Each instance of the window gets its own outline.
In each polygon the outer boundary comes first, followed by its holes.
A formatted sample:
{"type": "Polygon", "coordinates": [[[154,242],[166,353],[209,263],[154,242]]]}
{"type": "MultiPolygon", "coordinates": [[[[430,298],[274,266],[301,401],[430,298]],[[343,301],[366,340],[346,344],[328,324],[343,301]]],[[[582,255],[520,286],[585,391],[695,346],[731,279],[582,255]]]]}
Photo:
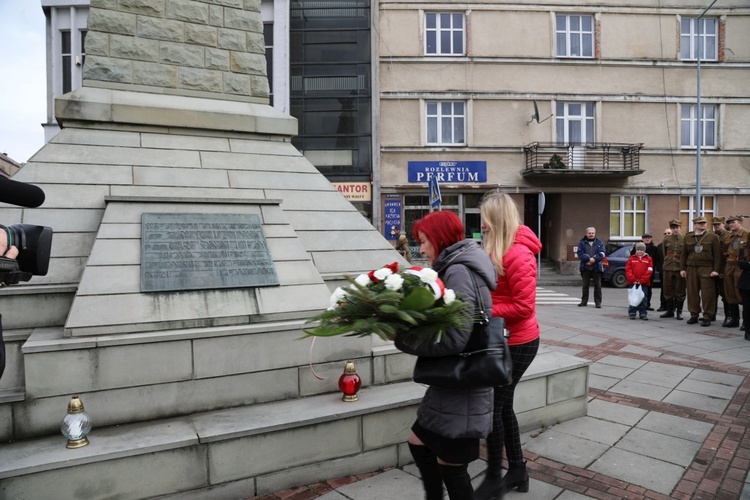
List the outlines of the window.
{"type": "Polygon", "coordinates": [[[699,47],[701,55],[701,61],[716,61],[718,58],[718,20],[715,18],[684,18],[681,20],[680,37],[681,60],[686,61],[697,61],[699,47]]]}
{"type": "Polygon", "coordinates": [[[716,148],[717,140],[717,122],[716,117],[717,111],[715,105],[701,105],[701,122],[699,128],[697,117],[697,105],[682,104],[681,107],[681,147],[686,148],[697,148],[699,140],[701,147],[712,148],[716,148]]]}
{"type": "Polygon", "coordinates": [[[267,22],[264,25],[264,38],[267,67],[267,73],[269,89],[269,105],[273,106],[273,39],[274,27],[273,23],[267,22]]]}
{"type": "Polygon", "coordinates": [[[594,21],[592,16],[588,15],[556,15],[556,33],[557,57],[569,57],[594,58],[594,21]]]}
{"type": "Polygon", "coordinates": [[[462,101],[426,101],[426,116],[427,144],[456,145],[460,145],[465,144],[465,123],[466,119],[465,114],[466,103],[462,101]]]}
{"type": "MultiPolygon", "coordinates": [[[[693,229],[692,220],[695,216],[695,196],[680,196],[680,219],[682,223],[683,234],[693,229]]],[[[701,214],[709,221],[718,213],[715,196],[701,196],[701,214]]]]}
{"type": "Polygon", "coordinates": [[[594,103],[588,102],[583,103],[565,102],[557,102],[556,107],[556,116],[557,140],[558,144],[580,145],[594,143],[594,103]]]}
{"type": "Polygon", "coordinates": [[[464,23],[464,13],[425,13],[425,54],[430,55],[464,55],[465,40],[464,23]]]}
{"type": "Polygon", "coordinates": [[[612,195],[610,200],[610,237],[615,238],[639,238],[646,230],[647,197],[640,195],[612,195]]]}

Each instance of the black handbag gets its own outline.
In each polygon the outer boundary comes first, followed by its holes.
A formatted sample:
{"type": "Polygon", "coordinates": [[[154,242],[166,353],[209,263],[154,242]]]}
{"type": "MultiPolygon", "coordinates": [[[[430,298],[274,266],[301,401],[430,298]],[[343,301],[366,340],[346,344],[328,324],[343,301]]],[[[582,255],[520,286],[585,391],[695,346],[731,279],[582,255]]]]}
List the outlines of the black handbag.
{"type": "Polygon", "coordinates": [[[481,293],[473,273],[470,271],[477,298],[478,320],[471,335],[481,335],[485,348],[450,356],[434,357],[418,357],[413,376],[415,382],[449,388],[482,388],[509,385],[512,381],[512,363],[507,341],[507,332],[503,317],[490,317],[485,309],[481,293]]]}

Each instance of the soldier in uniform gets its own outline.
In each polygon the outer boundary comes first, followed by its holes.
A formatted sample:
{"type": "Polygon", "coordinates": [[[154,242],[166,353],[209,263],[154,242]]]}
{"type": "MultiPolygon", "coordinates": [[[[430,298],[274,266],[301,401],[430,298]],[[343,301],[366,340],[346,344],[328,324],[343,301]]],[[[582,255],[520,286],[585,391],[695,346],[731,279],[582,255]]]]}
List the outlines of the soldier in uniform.
{"type": "Polygon", "coordinates": [[[729,216],[727,222],[731,231],[726,231],[727,235],[723,240],[724,258],[725,262],[724,271],[724,296],[728,304],[728,315],[722,326],[727,327],[736,327],[740,326],[740,315],[739,304],[742,303],[742,297],[737,287],[740,276],[742,272],[738,265],[738,260],[741,252],[747,248],[749,232],[743,228],[743,216],[739,215],[729,216]]]}
{"type": "Polygon", "coordinates": [[[666,312],[659,317],[662,318],[669,318],[674,317],[679,320],[682,320],[682,312],[686,289],[685,279],[680,274],[680,264],[683,247],[683,243],[684,237],[681,233],[681,221],[674,219],[669,221],[671,234],[665,236],[662,243],[664,257],[662,267],[663,271],[662,278],[662,285],[666,308],[666,312]]]}
{"type": "Polygon", "coordinates": [[[725,319],[721,326],[726,326],[727,322],[731,320],[730,309],[728,302],[725,296],[723,275],[725,264],[725,240],[730,232],[726,230],[725,224],[726,218],[718,216],[717,217],[713,217],[712,222],[713,231],[719,238],[721,246],[721,268],[720,275],[715,280],[716,287],[717,305],[716,309],[718,313],[718,300],[721,299],[725,319]]]}
{"type": "Polygon", "coordinates": [[[721,246],[719,238],[715,233],[706,230],[707,221],[705,217],[700,216],[693,219],[694,230],[685,235],[684,244],[680,265],[681,269],[680,274],[686,279],[688,306],[690,317],[686,323],[691,324],[697,323],[702,308],[703,316],[700,324],[704,327],[710,326],[711,322],[716,319],[716,285],[714,279],[719,276],[721,269],[721,246]]]}

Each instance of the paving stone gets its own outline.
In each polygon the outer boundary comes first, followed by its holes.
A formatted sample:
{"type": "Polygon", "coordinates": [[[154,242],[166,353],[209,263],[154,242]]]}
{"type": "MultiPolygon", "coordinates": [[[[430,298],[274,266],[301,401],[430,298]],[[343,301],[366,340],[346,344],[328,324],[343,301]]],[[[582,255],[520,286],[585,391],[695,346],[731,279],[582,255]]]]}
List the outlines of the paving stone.
{"type": "Polygon", "coordinates": [[[525,449],[531,452],[562,463],[579,467],[584,468],[590,465],[609,449],[609,446],[597,442],[563,433],[551,429],[542,433],[534,439],[526,443],[525,449]]]}
{"type": "Polygon", "coordinates": [[[588,405],[588,416],[631,426],[635,425],[647,415],[649,411],[641,409],[600,400],[593,400],[588,405]]]}
{"type": "Polygon", "coordinates": [[[555,431],[591,440],[611,446],[620,440],[629,430],[628,426],[621,424],[591,417],[582,417],[558,424],[553,428],[555,431]]]}
{"type": "Polygon", "coordinates": [[[700,443],[704,441],[713,428],[713,424],[708,423],[681,417],[652,411],[636,424],[636,427],[667,435],[700,443]]]}
{"type": "Polygon", "coordinates": [[[636,428],[629,431],[614,447],[627,450],[653,458],[685,467],[688,467],[692,462],[696,454],[700,449],[702,444],[692,441],[678,438],[636,428]]]}
{"type": "Polygon", "coordinates": [[[624,380],[610,388],[612,392],[660,401],[664,399],[671,391],[671,388],[665,388],[639,382],[624,380]]]}
{"type": "Polygon", "coordinates": [[[606,377],[593,374],[589,374],[589,387],[603,390],[607,390],[621,381],[617,378],[606,377]]]}
{"type": "MultiPolygon", "coordinates": [[[[380,500],[388,498],[421,498],[424,494],[420,479],[399,469],[393,469],[366,479],[340,487],[337,491],[342,494],[346,498],[355,498],[358,500],[380,500]]],[[[334,496],[329,498],[321,497],[326,500],[333,500],[339,498],[334,496]]]]}
{"type": "Polygon", "coordinates": [[[597,361],[601,363],[623,367],[636,369],[642,366],[647,363],[646,361],[630,358],[618,356],[608,355],[597,361]]]}
{"type": "Polygon", "coordinates": [[[734,387],[739,387],[745,379],[745,377],[741,375],[736,375],[719,372],[700,369],[694,369],[687,378],[731,386],[734,387]]]}
{"type": "Polygon", "coordinates": [[[656,386],[670,388],[674,388],[684,380],[685,376],[676,374],[658,373],[650,372],[639,369],[627,376],[626,380],[635,382],[639,382],[647,384],[651,384],[656,386]]]}
{"type": "Polygon", "coordinates": [[[591,364],[589,371],[593,374],[615,378],[622,379],[633,373],[634,369],[632,368],[618,366],[599,362],[591,364]]]}
{"type": "Polygon", "coordinates": [[[723,413],[729,403],[729,400],[710,396],[692,393],[678,390],[673,390],[668,396],[663,399],[663,402],[716,413],[720,414],[723,413]]]}
{"type": "Polygon", "coordinates": [[[686,377],[696,370],[688,367],[675,365],[657,361],[650,361],[642,366],[639,370],[640,371],[650,372],[659,374],[678,375],[686,377]]]}
{"type": "Polygon", "coordinates": [[[590,466],[589,470],[617,478],[666,495],[670,494],[683,475],[686,470],[682,467],[625,450],[612,447],[590,466]]]}
{"type": "Polygon", "coordinates": [[[718,398],[731,399],[734,395],[736,391],[736,387],[726,385],[690,379],[682,382],[676,388],[679,390],[701,394],[718,398]]]}

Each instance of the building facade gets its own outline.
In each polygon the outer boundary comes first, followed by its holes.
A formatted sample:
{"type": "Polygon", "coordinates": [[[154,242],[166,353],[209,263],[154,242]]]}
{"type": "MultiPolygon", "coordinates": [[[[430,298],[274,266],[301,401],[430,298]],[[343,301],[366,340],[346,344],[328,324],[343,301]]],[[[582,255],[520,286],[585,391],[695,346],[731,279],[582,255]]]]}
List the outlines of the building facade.
{"type": "Polygon", "coordinates": [[[646,230],[656,234],[675,216],[688,228],[695,209],[698,140],[701,146],[701,211],[707,215],[750,212],[750,70],[750,9],[745,1],[719,1],[699,20],[708,2],[640,1],[560,2],[380,2],[379,7],[379,167],[384,221],[392,208],[400,212],[400,228],[410,234],[412,223],[430,209],[427,179],[434,174],[440,181],[443,208],[457,211],[465,221],[468,238],[479,232],[478,203],[485,191],[496,188],[509,192],[523,209],[525,223],[541,233],[545,255],[564,269],[578,268],[572,249],[588,226],[595,226],[602,240],[614,242],[634,241],[646,230]],[[697,47],[701,49],[702,119],[697,121],[697,47]]]}

